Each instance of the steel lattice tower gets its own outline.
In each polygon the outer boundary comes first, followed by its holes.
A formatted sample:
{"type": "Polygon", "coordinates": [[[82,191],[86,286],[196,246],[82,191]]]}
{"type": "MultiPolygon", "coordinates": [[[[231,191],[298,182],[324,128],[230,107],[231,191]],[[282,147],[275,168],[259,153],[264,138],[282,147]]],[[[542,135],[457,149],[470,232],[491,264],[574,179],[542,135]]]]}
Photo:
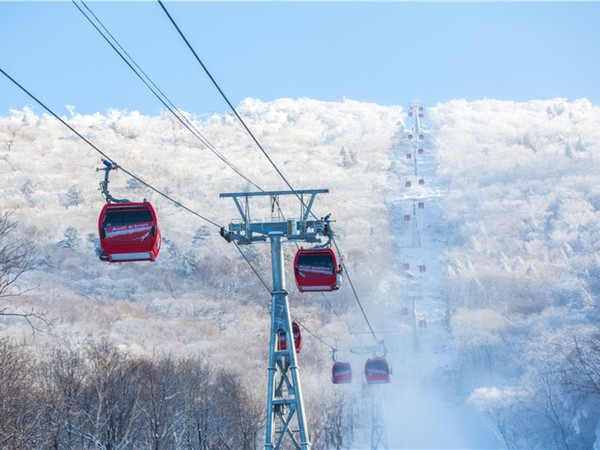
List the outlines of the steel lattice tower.
{"type": "Polygon", "coordinates": [[[421,239],[420,232],[418,224],[417,215],[417,200],[413,198],[412,211],[412,248],[421,248],[422,244],[421,243],[421,239]]]}
{"type": "Polygon", "coordinates": [[[381,390],[379,385],[372,385],[368,386],[371,402],[370,406],[371,428],[370,450],[384,450],[388,449],[383,408],[383,400],[381,390]]]}
{"type": "Polygon", "coordinates": [[[241,222],[231,223],[228,230],[222,229],[221,234],[229,243],[233,240],[243,245],[270,241],[272,269],[271,316],[269,347],[268,381],[265,450],[275,450],[291,448],[299,450],[310,450],[311,446],[308,435],[297,356],[295,350],[287,292],[285,284],[284,260],[282,246],[283,241],[296,242],[321,242],[319,237],[331,232],[327,220],[309,220],[310,211],[317,193],[328,193],[327,189],[315,190],[253,192],[220,194],[220,197],[228,197],[232,198],[241,216],[241,222]],[[270,222],[259,221],[251,222],[249,199],[255,197],[270,197],[272,209],[279,204],[279,196],[296,196],[300,203],[300,219],[277,220],[272,217],[270,222]],[[285,350],[279,350],[278,345],[278,333],[285,333],[287,344],[285,350]],[[306,195],[308,200],[305,204],[306,195]]]}

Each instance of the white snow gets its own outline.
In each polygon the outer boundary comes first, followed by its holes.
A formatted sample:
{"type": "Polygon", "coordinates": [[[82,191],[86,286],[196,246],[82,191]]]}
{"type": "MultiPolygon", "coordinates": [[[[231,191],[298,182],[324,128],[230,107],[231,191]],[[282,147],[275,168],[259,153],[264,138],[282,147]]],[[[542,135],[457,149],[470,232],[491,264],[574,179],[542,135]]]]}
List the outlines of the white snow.
{"type": "MultiPolygon", "coordinates": [[[[270,102],[248,99],[239,106],[240,114],[296,189],[329,188],[314,205],[318,215],[332,214],[336,239],[370,322],[384,341],[393,370],[392,383],[380,387],[389,448],[472,448],[597,446],[598,393],[579,404],[559,370],[576,379],[578,368],[569,357],[580,342],[586,345],[593,339],[598,309],[599,238],[600,108],[584,100],[537,100],[526,103],[458,100],[426,107],[423,154],[417,154],[418,174],[407,157],[409,120],[404,109],[344,100],[340,103],[285,99],[270,102]],[[567,434],[567,441],[555,432],[559,428],[567,434]]],[[[37,287],[24,297],[2,300],[12,308],[35,308],[58,320],[50,332],[32,337],[26,324],[9,320],[1,321],[2,334],[26,339],[37,349],[68,342],[76,347],[89,337],[108,337],[122,348],[140,354],[172,353],[176,355],[213,354],[215,365],[239,364],[241,374],[257,392],[265,391],[269,293],[237,253],[206,223],[117,172],[111,174],[111,193],[117,197],[146,198],[156,206],[165,243],[156,263],[109,265],[96,259],[93,246],[102,199],[98,190],[100,156],[50,116],[25,109],[0,118],[0,186],[2,210],[14,209],[21,234],[37,241],[42,269],[25,276],[17,288],[37,287]],[[67,249],[58,245],[70,226],[78,232],[67,249]],[[67,201],[69,193],[77,193],[77,202],[67,201]]],[[[69,122],[127,170],[222,226],[239,217],[234,204],[218,194],[254,189],[168,116],[147,117],[135,112],[112,111],[92,116],[73,115],[69,122]]],[[[285,246],[292,314],[352,362],[357,380],[366,356],[351,352],[374,344],[348,285],[329,295],[295,293],[290,266],[295,248],[285,246]]],[[[263,189],[286,189],[285,184],[231,116],[214,115],[195,121],[201,132],[234,164],[263,189]]],[[[360,382],[341,388],[330,384],[331,350],[306,334],[300,361],[308,415],[319,415],[316,399],[347,395],[361,399],[360,382]]],[[[244,249],[266,281],[271,279],[266,245],[244,249]]],[[[354,447],[368,446],[368,422],[354,433],[354,447]]],[[[269,218],[271,205],[263,204],[253,211],[255,218],[269,218]]]]}

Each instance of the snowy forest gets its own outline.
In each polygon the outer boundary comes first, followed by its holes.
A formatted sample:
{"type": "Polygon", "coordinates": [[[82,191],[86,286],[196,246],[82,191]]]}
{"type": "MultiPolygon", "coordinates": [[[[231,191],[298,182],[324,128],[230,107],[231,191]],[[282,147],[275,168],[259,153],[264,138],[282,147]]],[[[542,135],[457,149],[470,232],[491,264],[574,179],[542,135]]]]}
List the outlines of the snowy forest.
{"type": "MultiPolygon", "coordinates": [[[[372,419],[360,374],[366,356],[355,350],[368,345],[369,332],[361,307],[375,331],[384,337],[393,375],[390,383],[381,387],[387,448],[457,448],[600,449],[600,335],[598,331],[600,283],[600,108],[585,100],[479,101],[458,100],[425,106],[420,176],[408,156],[412,123],[408,107],[284,98],[270,102],[246,98],[237,111],[294,189],[329,189],[312,208],[319,217],[331,214],[333,231],[356,294],[347,282],[331,294],[297,292],[291,265],[297,247],[284,245],[291,314],[304,328],[304,346],[298,356],[311,441],[313,449],[356,449],[369,447],[372,419]],[[344,386],[331,384],[332,349],[354,365],[354,383],[344,386]]],[[[105,201],[99,190],[101,157],[96,150],[53,117],[24,107],[0,119],[0,447],[10,449],[256,449],[264,446],[270,295],[271,271],[268,244],[240,246],[244,255],[219,235],[220,227],[240,219],[235,204],[219,193],[289,189],[233,114],[188,116],[205,139],[200,141],[167,112],[156,117],[120,110],[81,116],[73,106],[67,123],[124,169],[111,172],[110,191],[115,197],[151,201],[159,217],[164,246],[155,262],[103,263],[95,253],[99,213],[105,201]],[[245,174],[241,177],[225,160],[245,174]]],[[[254,220],[269,220],[273,211],[268,203],[255,205],[254,220]]]]}

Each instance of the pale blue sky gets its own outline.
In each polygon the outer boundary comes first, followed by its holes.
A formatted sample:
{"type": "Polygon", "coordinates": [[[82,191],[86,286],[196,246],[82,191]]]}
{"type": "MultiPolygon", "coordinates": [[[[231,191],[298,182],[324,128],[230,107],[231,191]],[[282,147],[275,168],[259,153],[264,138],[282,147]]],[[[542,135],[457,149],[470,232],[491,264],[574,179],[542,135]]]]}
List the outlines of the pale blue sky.
{"type": "MultiPolygon", "coordinates": [[[[225,2],[165,1],[165,5],[227,96],[236,107],[246,96],[267,101],[284,97],[339,101],[343,98],[405,107],[416,97],[426,106],[459,98],[470,100],[486,98],[520,101],[561,97],[570,100],[585,98],[600,105],[600,3],[590,2],[482,2],[225,2]]],[[[65,104],[73,105],[78,113],[104,112],[111,107],[155,115],[164,108],[71,2],[0,2],[0,67],[60,114],[66,114],[65,104]]],[[[181,109],[197,114],[230,111],[156,1],[110,2],[85,2],[167,96],[181,109]]],[[[37,113],[43,110],[0,73],[0,115],[6,115],[10,109],[32,106],[37,113]]]]}

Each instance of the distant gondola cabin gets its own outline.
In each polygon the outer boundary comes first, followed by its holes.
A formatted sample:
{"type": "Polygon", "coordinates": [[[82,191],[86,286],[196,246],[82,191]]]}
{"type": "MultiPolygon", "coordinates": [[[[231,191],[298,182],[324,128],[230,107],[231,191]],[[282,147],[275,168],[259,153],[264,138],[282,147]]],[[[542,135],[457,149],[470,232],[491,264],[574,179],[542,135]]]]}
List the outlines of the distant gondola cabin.
{"type": "Polygon", "coordinates": [[[352,382],[352,371],[350,363],[346,362],[335,362],[332,368],[332,382],[335,384],[347,384],[352,382]]]}
{"type": "MultiPolygon", "coordinates": [[[[294,341],[294,345],[296,353],[300,352],[302,348],[302,335],[300,327],[297,322],[292,322],[292,332],[294,341]]],[[[287,350],[287,344],[286,335],[283,330],[279,330],[277,334],[277,351],[287,350]]]]}
{"type": "Polygon", "coordinates": [[[366,361],[364,371],[365,369],[365,379],[368,384],[372,384],[389,383],[390,381],[391,370],[389,364],[385,358],[371,358],[366,361]]]}
{"type": "Polygon", "coordinates": [[[159,253],[161,246],[161,236],[155,211],[151,204],[147,202],[140,203],[118,203],[106,204],[101,211],[98,222],[101,251],[99,256],[102,261],[115,262],[144,261],[154,261],[159,253]]]}

